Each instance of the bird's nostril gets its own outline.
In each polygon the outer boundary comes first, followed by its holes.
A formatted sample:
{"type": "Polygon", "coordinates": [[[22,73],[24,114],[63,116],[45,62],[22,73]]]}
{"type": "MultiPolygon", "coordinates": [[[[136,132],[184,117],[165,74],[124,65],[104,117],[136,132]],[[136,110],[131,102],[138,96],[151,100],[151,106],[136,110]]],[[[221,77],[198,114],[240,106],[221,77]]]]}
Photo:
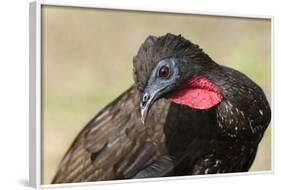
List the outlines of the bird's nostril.
{"type": "Polygon", "coordinates": [[[149,94],[145,93],[143,97],[143,103],[146,103],[147,102],[149,98],[149,94]]]}

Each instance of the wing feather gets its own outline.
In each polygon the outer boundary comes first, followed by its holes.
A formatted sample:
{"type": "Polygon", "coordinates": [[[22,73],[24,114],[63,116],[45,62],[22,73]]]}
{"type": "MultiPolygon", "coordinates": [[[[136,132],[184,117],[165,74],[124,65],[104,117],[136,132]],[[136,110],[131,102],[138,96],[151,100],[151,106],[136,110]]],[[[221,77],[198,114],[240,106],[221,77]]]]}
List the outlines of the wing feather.
{"type": "MultiPolygon", "coordinates": [[[[164,132],[159,131],[161,123],[165,122],[165,120],[149,122],[151,126],[144,126],[140,120],[138,106],[138,92],[135,86],[132,86],[112,103],[107,106],[90,121],[77,137],[61,162],[52,183],[64,183],[90,181],[107,180],[121,178],[130,178],[158,157],[164,151],[164,132]]],[[[168,105],[164,106],[160,102],[153,106],[152,110],[161,107],[161,111],[157,112],[159,118],[165,118],[167,113],[168,105]]],[[[155,114],[149,119],[152,120],[155,114]]]]}

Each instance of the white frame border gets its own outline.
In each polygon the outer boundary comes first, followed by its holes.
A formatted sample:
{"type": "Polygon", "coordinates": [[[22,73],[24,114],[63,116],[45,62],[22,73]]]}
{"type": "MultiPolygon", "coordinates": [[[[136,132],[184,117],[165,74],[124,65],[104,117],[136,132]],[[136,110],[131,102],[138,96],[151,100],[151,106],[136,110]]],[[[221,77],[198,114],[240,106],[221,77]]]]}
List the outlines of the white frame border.
{"type": "Polygon", "coordinates": [[[30,65],[30,76],[29,80],[30,86],[30,99],[29,103],[30,107],[29,121],[30,125],[29,134],[29,145],[30,149],[29,156],[29,182],[31,187],[38,189],[43,189],[67,187],[77,187],[97,185],[122,184],[123,183],[145,182],[166,180],[177,180],[220,177],[245,176],[256,174],[274,174],[274,146],[273,142],[275,137],[274,128],[274,94],[273,86],[274,88],[274,17],[271,15],[257,15],[239,14],[220,12],[196,11],[184,9],[156,9],[137,6],[125,6],[116,4],[115,6],[104,3],[94,3],[88,0],[79,1],[73,0],[68,1],[46,0],[38,0],[30,3],[29,12],[29,19],[30,23],[29,32],[30,55],[29,53],[30,65]],[[41,162],[41,110],[42,106],[41,97],[41,84],[42,80],[41,75],[41,9],[43,5],[51,6],[74,7],[87,8],[104,9],[126,11],[138,11],[149,12],[168,13],[189,14],[211,16],[235,17],[248,18],[267,19],[271,20],[271,104],[272,108],[271,127],[271,170],[267,171],[253,171],[245,173],[237,173],[217,174],[192,176],[170,177],[158,178],[140,179],[120,180],[108,181],[86,182],[63,184],[49,184],[47,185],[41,184],[42,171],[41,170],[42,163],[41,162]]]}
{"type": "Polygon", "coordinates": [[[41,6],[44,3],[38,2],[30,2],[29,17],[30,24],[29,31],[29,38],[30,52],[29,56],[30,62],[30,76],[29,80],[30,88],[29,103],[30,109],[29,120],[30,118],[29,135],[29,149],[30,147],[29,156],[29,182],[32,187],[39,189],[41,185],[41,6]]]}

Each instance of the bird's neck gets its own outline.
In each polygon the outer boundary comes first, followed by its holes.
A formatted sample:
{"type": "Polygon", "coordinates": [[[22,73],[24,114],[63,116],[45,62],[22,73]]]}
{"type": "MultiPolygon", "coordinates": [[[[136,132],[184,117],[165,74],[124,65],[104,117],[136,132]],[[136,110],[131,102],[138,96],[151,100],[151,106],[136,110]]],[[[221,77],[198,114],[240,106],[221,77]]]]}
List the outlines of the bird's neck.
{"type": "Polygon", "coordinates": [[[195,76],[183,83],[182,87],[172,92],[168,97],[171,101],[176,103],[179,104],[185,105],[195,109],[208,109],[216,105],[221,102],[222,98],[222,96],[219,88],[214,84],[206,78],[203,76],[195,76]]]}

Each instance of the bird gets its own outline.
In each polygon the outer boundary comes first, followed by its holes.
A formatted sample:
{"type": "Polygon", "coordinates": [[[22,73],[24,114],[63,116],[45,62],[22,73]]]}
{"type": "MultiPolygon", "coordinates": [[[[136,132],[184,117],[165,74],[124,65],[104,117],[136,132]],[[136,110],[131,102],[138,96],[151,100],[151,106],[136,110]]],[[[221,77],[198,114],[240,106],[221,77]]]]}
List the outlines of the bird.
{"type": "Polygon", "coordinates": [[[247,172],[254,161],[259,144],[271,120],[271,109],[264,92],[258,85],[244,74],[236,70],[217,63],[197,45],[180,35],[168,33],[160,36],[149,35],[141,45],[137,53],[133,58],[133,73],[134,83],[129,88],[92,118],[77,136],[63,158],[51,183],[55,184],[62,183],[85,182],[94,181],[151,178],[160,177],[198,175],[243,172],[247,172]]]}

